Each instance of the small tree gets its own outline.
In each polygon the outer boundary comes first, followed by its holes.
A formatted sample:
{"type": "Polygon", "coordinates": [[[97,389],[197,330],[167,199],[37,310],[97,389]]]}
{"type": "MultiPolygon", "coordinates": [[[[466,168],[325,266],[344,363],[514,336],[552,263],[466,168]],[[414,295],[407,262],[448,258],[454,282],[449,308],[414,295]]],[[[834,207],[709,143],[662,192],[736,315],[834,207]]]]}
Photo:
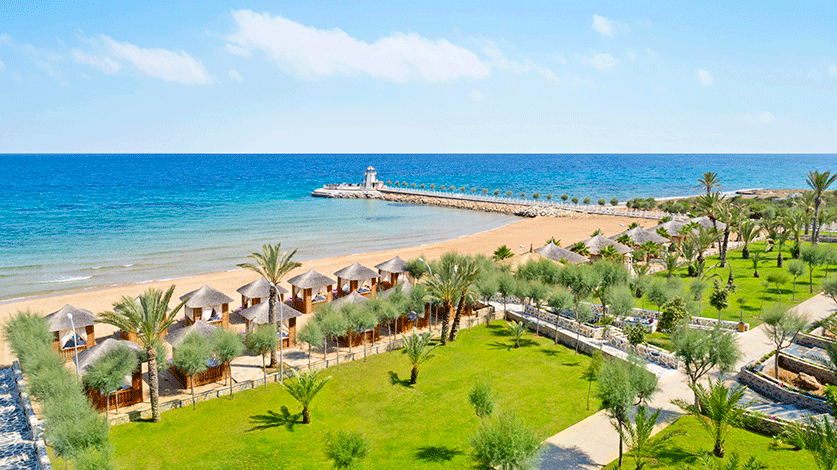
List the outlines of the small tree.
{"type": "Polygon", "coordinates": [[[635,346],[645,343],[646,339],[646,330],[644,326],[640,324],[634,324],[636,325],[631,325],[624,328],[624,331],[630,345],[635,346]]]}
{"type": "Polygon", "coordinates": [[[809,293],[813,293],[813,272],[816,267],[822,264],[823,260],[823,251],[816,245],[808,245],[801,248],[800,259],[807,265],[809,276],[809,293]]]}
{"type": "Polygon", "coordinates": [[[795,335],[807,325],[807,318],[798,312],[791,312],[777,305],[764,314],[765,332],[775,347],[774,362],[774,377],[779,378],[778,370],[779,366],[778,361],[779,352],[790,343],[795,335]]]}
{"type": "Polygon", "coordinates": [[[532,197],[534,198],[532,199],[538,200],[540,198],[540,194],[536,192],[534,193],[533,193],[532,197]]]}
{"type": "Polygon", "coordinates": [[[560,196],[561,200],[565,202],[569,199],[569,196],[565,193],[560,196]]]}
{"type": "Polygon", "coordinates": [[[831,279],[829,280],[825,280],[822,285],[823,294],[827,296],[833,300],[833,301],[837,302],[837,279],[831,279]]]}
{"type": "Polygon", "coordinates": [[[520,348],[520,343],[526,330],[526,325],[522,322],[507,322],[507,328],[512,337],[514,344],[514,348],[520,348]]]}
{"type": "Polygon", "coordinates": [[[411,365],[411,373],[410,384],[415,384],[417,380],[420,365],[432,357],[431,353],[435,346],[430,346],[431,334],[430,332],[418,334],[415,328],[410,336],[402,335],[404,346],[403,351],[410,361],[411,365]]]}
{"type": "Polygon", "coordinates": [[[329,431],[326,435],[325,440],[325,448],[324,450],[326,457],[333,461],[334,467],[338,469],[351,470],[355,468],[369,453],[370,447],[368,440],[361,433],[341,430],[336,432],[329,431]]]}
{"type": "Polygon", "coordinates": [[[714,285],[713,291],[710,295],[710,304],[714,308],[718,310],[718,321],[721,321],[721,311],[729,306],[729,300],[730,288],[728,284],[721,285],[716,278],[714,285]]]}
{"type": "Polygon", "coordinates": [[[308,360],[309,370],[311,367],[311,353],[312,347],[322,348],[325,344],[325,336],[318,320],[316,319],[311,319],[301,328],[297,336],[298,339],[308,345],[308,360]]]}
{"type": "Polygon", "coordinates": [[[491,388],[487,383],[482,382],[478,382],[473,385],[468,397],[469,402],[475,410],[475,412],[484,425],[486,419],[491,417],[494,409],[495,401],[491,388]]]}
{"type": "Polygon", "coordinates": [[[760,276],[759,271],[758,273],[758,268],[760,261],[761,252],[754,251],[751,256],[750,259],[753,269],[753,277],[755,278],[759,278],[760,276]]]}
{"type": "Polygon", "coordinates": [[[605,206],[606,204],[606,200],[603,198],[601,198],[597,200],[598,205],[601,206],[605,206]]]}
{"type": "Polygon", "coordinates": [[[803,275],[805,270],[805,262],[801,260],[797,259],[792,259],[787,263],[787,268],[793,279],[793,296],[792,301],[796,302],[795,301],[795,296],[797,279],[803,275]]]}
{"type": "Polygon", "coordinates": [[[472,457],[477,463],[487,468],[492,468],[502,470],[527,470],[532,468],[533,463],[539,452],[541,445],[539,436],[521,420],[510,414],[504,414],[495,422],[481,426],[479,430],[471,439],[471,445],[473,450],[472,457]]]}
{"type": "MultiPolygon", "coordinates": [[[[109,412],[110,396],[119,390],[124,383],[126,376],[130,375],[137,367],[138,361],[137,354],[124,346],[119,346],[108,351],[94,362],[88,369],[83,379],[84,382],[88,387],[99,390],[102,395],[106,396],[106,416],[109,412]]],[[[115,404],[117,414],[118,412],[118,400],[115,404]]]]}
{"type": "MultiPolygon", "coordinates": [[[[702,377],[715,368],[722,372],[730,372],[741,355],[738,345],[732,333],[717,326],[709,332],[691,328],[687,325],[683,325],[676,329],[672,338],[672,348],[674,353],[683,363],[690,387],[695,386],[702,377]]],[[[699,406],[698,396],[695,394],[694,406],[699,406]]]]}
{"type": "Polygon", "coordinates": [[[767,278],[767,282],[775,285],[777,293],[779,303],[781,303],[781,287],[779,286],[786,284],[789,280],[789,276],[787,272],[783,271],[773,271],[768,274],[767,278]]]}
{"type": "Polygon", "coordinates": [[[591,201],[589,197],[585,197],[583,200],[583,203],[586,205],[590,204],[591,201]]]}
{"type": "Polygon", "coordinates": [[[214,342],[214,346],[215,356],[222,366],[226,366],[228,373],[228,381],[230,388],[230,397],[233,398],[232,381],[231,361],[241,355],[244,349],[244,345],[241,336],[237,333],[221,328],[215,333],[214,342]]]}
{"type": "Polygon", "coordinates": [[[296,369],[292,369],[294,376],[291,380],[282,383],[283,388],[302,406],[303,425],[311,422],[309,407],[313,400],[331,378],[329,377],[319,378],[319,371],[309,370],[300,373],[296,369]]]}
{"type": "Polygon", "coordinates": [[[573,196],[571,200],[573,203],[574,204],[578,204],[579,200],[579,198],[575,196],[573,196]]]}
{"type": "Polygon", "coordinates": [[[660,414],[661,408],[650,414],[648,407],[643,405],[638,407],[634,417],[634,422],[631,426],[630,420],[624,428],[617,428],[621,439],[625,442],[629,455],[633,456],[636,466],[636,470],[643,470],[647,464],[651,463],[654,457],[662,448],[668,440],[683,433],[671,432],[662,433],[652,440],[652,434],[660,414]]]}
{"type": "Polygon", "coordinates": [[[672,403],[676,405],[698,420],[699,424],[709,433],[714,442],[713,453],[718,457],[723,457],[725,453],[724,444],[726,438],[733,426],[739,424],[747,406],[738,406],[745,393],[745,388],[737,384],[729,387],[721,377],[716,381],[709,380],[709,387],[707,388],[699,384],[692,385],[691,388],[697,397],[698,405],[689,404],[682,400],[673,400],[672,403]]]}
{"type": "Polygon", "coordinates": [[[507,297],[512,296],[516,289],[516,279],[510,274],[506,272],[500,274],[497,280],[498,282],[498,293],[502,296],[503,300],[503,310],[505,315],[507,304],[507,297]]]}
{"type": "Polygon", "coordinates": [[[618,198],[613,197],[615,198],[610,199],[610,204],[615,207],[616,206],[617,206],[619,202],[618,198]]]}
{"type": "Polygon", "coordinates": [[[691,316],[688,311],[686,303],[682,297],[675,297],[675,298],[666,303],[662,307],[662,313],[659,320],[659,328],[663,330],[675,331],[678,326],[690,323],[691,316]]]}
{"type": "Polygon", "coordinates": [[[252,353],[260,355],[262,360],[262,367],[265,385],[267,383],[265,355],[275,349],[277,340],[275,326],[270,324],[264,324],[258,326],[255,330],[246,336],[246,345],[248,350],[252,353]]]}
{"type": "Polygon", "coordinates": [[[212,344],[206,337],[199,333],[193,331],[186,336],[181,344],[174,350],[173,359],[173,364],[184,373],[190,377],[190,387],[194,410],[196,407],[196,401],[194,390],[195,375],[204,371],[209,367],[207,363],[212,356],[212,344]]]}
{"type": "Polygon", "coordinates": [[[586,409],[590,410],[590,398],[592,387],[592,382],[598,373],[603,361],[603,353],[597,349],[593,351],[593,352],[590,358],[590,362],[585,371],[584,376],[588,382],[587,400],[586,409]]]}

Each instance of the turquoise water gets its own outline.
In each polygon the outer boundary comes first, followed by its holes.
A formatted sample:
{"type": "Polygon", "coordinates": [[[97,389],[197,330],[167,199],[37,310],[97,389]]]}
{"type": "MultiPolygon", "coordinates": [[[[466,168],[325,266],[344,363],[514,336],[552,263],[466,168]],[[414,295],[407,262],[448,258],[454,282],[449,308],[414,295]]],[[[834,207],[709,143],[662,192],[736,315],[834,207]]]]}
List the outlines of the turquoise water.
{"type": "Polygon", "coordinates": [[[417,245],[449,239],[505,225],[516,219],[506,216],[433,207],[422,207],[367,200],[329,200],[309,197],[310,191],[327,183],[360,182],[366,166],[376,166],[380,179],[493,190],[560,195],[623,200],[639,196],[667,197],[695,193],[695,181],[703,171],[715,171],[723,178],[724,190],[763,187],[803,187],[806,170],[837,168],[837,155],[325,155],[0,155],[0,300],[36,293],[128,282],[138,282],[231,269],[263,243],[281,241],[286,248],[299,248],[299,260],[417,245]]]}

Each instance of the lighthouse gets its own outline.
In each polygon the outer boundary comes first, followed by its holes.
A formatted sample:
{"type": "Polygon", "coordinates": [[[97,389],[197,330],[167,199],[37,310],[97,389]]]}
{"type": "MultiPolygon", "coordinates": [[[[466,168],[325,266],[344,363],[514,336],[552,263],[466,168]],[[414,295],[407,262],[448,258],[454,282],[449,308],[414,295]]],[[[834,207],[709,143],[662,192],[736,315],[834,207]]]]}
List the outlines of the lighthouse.
{"type": "Polygon", "coordinates": [[[373,166],[369,166],[366,170],[364,179],[363,184],[363,189],[370,190],[377,189],[379,183],[376,177],[377,173],[373,166]]]}

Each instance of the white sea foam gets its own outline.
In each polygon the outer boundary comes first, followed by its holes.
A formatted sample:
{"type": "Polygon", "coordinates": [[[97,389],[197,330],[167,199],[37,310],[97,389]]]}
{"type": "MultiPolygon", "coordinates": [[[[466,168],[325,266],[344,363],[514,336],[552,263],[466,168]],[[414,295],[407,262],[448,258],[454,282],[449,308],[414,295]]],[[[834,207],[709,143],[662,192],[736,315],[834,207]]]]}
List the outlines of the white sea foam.
{"type": "Polygon", "coordinates": [[[54,279],[46,280],[37,282],[41,284],[62,283],[80,281],[87,280],[92,278],[92,276],[61,276],[54,279]]]}

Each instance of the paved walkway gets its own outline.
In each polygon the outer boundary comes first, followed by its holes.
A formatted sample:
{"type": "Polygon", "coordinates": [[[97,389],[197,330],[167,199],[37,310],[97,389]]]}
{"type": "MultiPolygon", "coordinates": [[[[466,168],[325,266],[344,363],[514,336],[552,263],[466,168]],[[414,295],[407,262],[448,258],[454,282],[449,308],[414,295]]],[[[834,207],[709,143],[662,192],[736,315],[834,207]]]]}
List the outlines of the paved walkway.
{"type": "MultiPolygon", "coordinates": [[[[602,410],[580,422],[549,438],[544,443],[544,450],[539,465],[541,470],[599,469],[618,458],[618,436],[611,424],[606,412],[602,410]]],[[[679,370],[659,380],[660,390],[651,400],[650,407],[663,409],[655,433],[659,431],[682,415],[682,411],[670,403],[672,399],[693,400],[693,394],[686,384],[685,374],[679,370]]],[[[738,340],[742,358],[736,365],[735,370],[771,351],[773,347],[766,336],[763,325],[740,336],[738,340]]],[[[834,301],[820,294],[800,304],[797,309],[808,315],[809,320],[814,321],[831,314],[835,308],[834,301]]]]}
{"type": "Polygon", "coordinates": [[[19,397],[14,372],[10,367],[0,369],[0,468],[12,470],[26,470],[39,468],[37,455],[28,421],[25,416],[19,397]]]}

